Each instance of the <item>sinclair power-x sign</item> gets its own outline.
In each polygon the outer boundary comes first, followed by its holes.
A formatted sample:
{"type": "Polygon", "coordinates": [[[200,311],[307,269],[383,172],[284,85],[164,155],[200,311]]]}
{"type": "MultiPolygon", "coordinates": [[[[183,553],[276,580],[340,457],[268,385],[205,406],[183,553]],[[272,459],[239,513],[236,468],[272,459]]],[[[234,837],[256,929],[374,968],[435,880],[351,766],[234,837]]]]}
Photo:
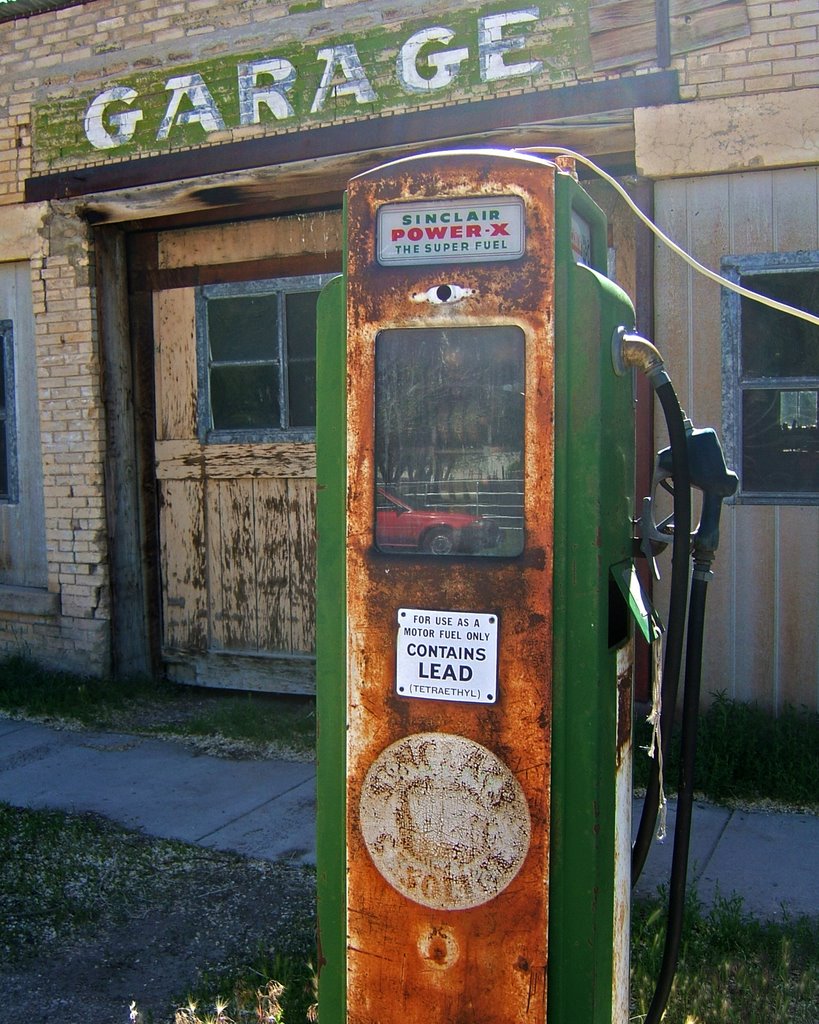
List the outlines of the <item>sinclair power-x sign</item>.
{"type": "Polygon", "coordinates": [[[516,259],[523,255],[525,248],[523,202],[515,197],[503,197],[485,201],[475,200],[457,202],[435,201],[424,203],[398,203],[385,205],[378,210],[378,260],[383,265],[416,265],[420,263],[445,263],[455,259],[488,261],[516,259]]]}

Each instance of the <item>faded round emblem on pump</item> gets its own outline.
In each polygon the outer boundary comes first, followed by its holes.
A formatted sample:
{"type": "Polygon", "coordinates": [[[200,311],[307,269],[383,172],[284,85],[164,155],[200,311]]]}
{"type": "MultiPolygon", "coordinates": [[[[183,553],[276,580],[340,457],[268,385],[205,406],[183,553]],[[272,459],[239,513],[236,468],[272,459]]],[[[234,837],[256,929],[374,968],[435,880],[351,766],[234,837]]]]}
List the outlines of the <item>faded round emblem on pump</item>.
{"type": "Polygon", "coordinates": [[[441,910],[469,909],[490,901],[509,885],[522,866],[530,844],[531,822],[525,795],[510,769],[491,751],[466,737],[441,733],[423,733],[407,736],[387,747],[373,762],[364,780],[359,809],[362,833],[373,862],[383,877],[400,893],[420,905],[441,910]]]}

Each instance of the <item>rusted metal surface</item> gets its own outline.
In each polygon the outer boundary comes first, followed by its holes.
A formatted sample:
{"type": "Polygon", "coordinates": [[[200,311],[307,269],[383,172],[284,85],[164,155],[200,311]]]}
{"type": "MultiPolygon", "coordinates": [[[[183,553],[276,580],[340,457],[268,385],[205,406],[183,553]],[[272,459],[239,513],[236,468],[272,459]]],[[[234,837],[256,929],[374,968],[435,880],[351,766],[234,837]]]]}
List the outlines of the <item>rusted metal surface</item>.
{"type": "Polygon", "coordinates": [[[627,647],[618,652],[617,671],[617,734],[615,762],[618,771],[622,768],[630,753],[632,730],[633,682],[634,671],[633,660],[633,640],[627,647]]]}
{"type": "Polygon", "coordinates": [[[630,935],[632,783],[632,721],[634,658],[634,644],[633,640],[617,651],[618,726],[616,753],[614,868],[612,995],[612,1021],[626,1021],[629,1017],[629,959],[630,935]]]}
{"type": "MultiPolygon", "coordinates": [[[[531,823],[525,797],[512,771],[492,752],[469,739],[440,732],[416,734],[398,740],[378,756],[367,773],[362,790],[359,812],[360,827],[370,856],[382,876],[397,890],[414,902],[436,910],[462,910],[486,904],[514,880],[527,854],[531,837],[531,823]]],[[[434,944],[436,963],[447,959],[434,944]]]]}
{"type": "Polygon", "coordinates": [[[489,1024],[545,1020],[547,942],[552,629],[553,471],[553,167],[541,161],[455,153],[428,160],[405,161],[352,180],[349,191],[348,386],[349,445],[347,558],[349,715],[347,756],[348,1020],[353,1024],[439,1021],[489,1024]],[[463,327],[500,322],[518,325],[525,332],[527,393],[524,458],[526,547],[516,559],[394,557],[375,551],[374,346],[378,329],[414,325],[463,327]],[[476,265],[383,267],[376,261],[376,210],[382,203],[405,199],[520,196],[526,209],[526,255],[515,261],[476,265]],[[395,694],[396,616],[399,606],[497,613],[498,617],[498,701],[491,705],[408,699],[395,694]],[[443,284],[470,286],[474,293],[458,304],[419,307],[410,297],[443,284]]]}

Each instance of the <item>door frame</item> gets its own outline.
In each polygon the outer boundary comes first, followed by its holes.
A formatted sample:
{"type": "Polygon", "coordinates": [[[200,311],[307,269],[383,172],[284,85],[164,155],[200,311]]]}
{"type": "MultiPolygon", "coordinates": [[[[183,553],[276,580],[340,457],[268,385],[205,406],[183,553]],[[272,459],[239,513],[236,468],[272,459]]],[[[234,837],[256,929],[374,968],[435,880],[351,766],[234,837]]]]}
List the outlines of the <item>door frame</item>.
{"type": "MultiPolygon", "coordinates": [[[[158,492],[154,463],[155,417],[153,295],[156,290],[217,283],[338,272],[341,254],[330,252],[177,268],[161,268],[158,254],[159,228],[163,231],[200,226],[188,215],[157,218],[155,229],[144,221],[95,227],[97,301],[107,437],[104,464],[111,589],[111,672],[120,678],[163,675],[158,492]]],[[[244,210],[244,216],[225,214],[222,223],[259,219],[260,212],[244,210]]],[[[317,210],[277,210],[275,216],[314,214],[317,210]]],[[[333,195],[323,205],[325,209],[340,209],[341,195],[333,195]]],[[[202,227],[215,227],[212,213],[202,216],[202,227]]],[[[263,688],[251,678],[249,689],[263,688]]],[[[303,670],[294,674],[307,678],[303,670]]]]}

